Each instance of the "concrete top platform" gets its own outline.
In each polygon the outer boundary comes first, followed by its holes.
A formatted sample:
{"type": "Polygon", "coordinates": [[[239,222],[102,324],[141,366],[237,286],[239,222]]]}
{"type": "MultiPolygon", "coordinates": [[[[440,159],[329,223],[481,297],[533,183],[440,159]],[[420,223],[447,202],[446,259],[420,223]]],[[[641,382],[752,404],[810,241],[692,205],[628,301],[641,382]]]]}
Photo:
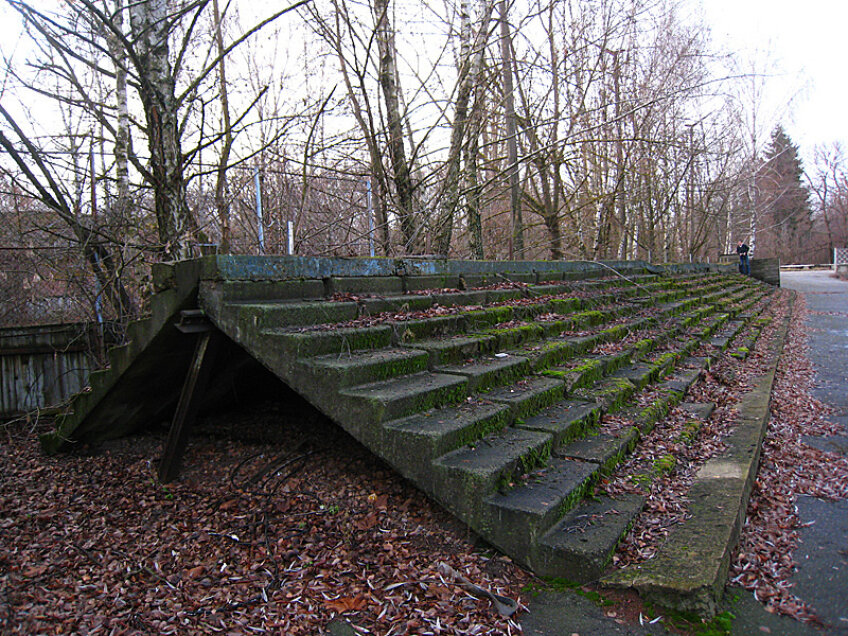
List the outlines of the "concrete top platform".
{"type": "Polygon", "coordinates": [[[436,257],[372,258],[336,258],[297,256],[234,256],[212,255],[186,262],[158,264],[154,266],[154,280],[160,289],[175,276],[177,269],[185,271],[192,269],[201,280],[248,280],[253,281],[311,279],[322,279],[328,277],[443,276],[484,274],[495,275],[524,274],[557,275],[582,273],[602,276],[606,273],[675,273],[709,271],[711,266],[703,263],[655,265],[642,261],[477,261],[440,259],[436,257]]]}

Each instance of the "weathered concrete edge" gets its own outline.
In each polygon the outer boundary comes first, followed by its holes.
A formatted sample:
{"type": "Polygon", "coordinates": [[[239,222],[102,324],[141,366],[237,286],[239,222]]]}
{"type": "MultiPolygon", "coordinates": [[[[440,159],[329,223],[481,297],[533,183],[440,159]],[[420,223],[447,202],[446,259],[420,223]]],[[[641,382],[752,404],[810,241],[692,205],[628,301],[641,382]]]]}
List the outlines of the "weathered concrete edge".
{"type": "Polygon", "coordinates": [[[84,391],[73,396],[69,408],[57,418],[55,429],[40,435],[39,439],[42,449],[46,454],[53,455],[65,448],[69,442],[76,439],[83,424],[121,380],[124,374],[155,339],[160,336],[164,328],[180,310],[196,305],[200,265],[197,260],[181,262],[173,268],[172,283],[168,289],[162,290],[151,297],[151,314],[130,324],[127,329],[132,335],[129,340],[125,357],[119,367],[115,364],[97,372],[103,374],[96,390],[84,391]]]}
{"type": "Polygon", "coordinates": [[[662,606],[704,615],[715,615],[726,582],[733,550],[738,542],[749,499],[757,473],[762,444],[770,416],[769,409],[771,389],[787,334],[795,296],[790,299],[790,312],[778,328],[772,350],[776,354],[767,372],[760,376],[752,390],[742,398],[737,408],[739,414],[737,427],[726,440],[728,448],[724,454],[709,461],[699,470],[690,492],[692,516],[672,533],[655,558],[637,567],[615,571],[600,581],[605,586],[635,588],[643,597],[662,606]]]}
{"type": "MultiPolygon", "coordinates": [[[[709,264],[689,263],[653,265],[644,261],[486,261],[451,260],[435,258],[338,258],[295,256],[239,256],[217,255],[199,258],[200,278],[204,280],[245,280],[249,281],[322,279],[329,277],[364,277],[499,274],[505,275],[514,274],[560,275],[587,272],[597,275],[618,272],[629,274],[644,272],[667,274],[713,270],[709,264]]],[[[161,263],[154,266],[153,277],[158,289],[169,286],[181,264],[161,263]]]]}

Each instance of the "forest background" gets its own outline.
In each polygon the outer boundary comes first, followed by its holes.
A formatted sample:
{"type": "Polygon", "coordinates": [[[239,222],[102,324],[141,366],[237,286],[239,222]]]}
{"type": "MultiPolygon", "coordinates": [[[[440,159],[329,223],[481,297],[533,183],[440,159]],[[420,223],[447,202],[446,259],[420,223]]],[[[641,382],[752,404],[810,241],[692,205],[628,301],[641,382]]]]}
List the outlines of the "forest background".
{"type": "Polygon", "coordinates": [[[151,263],[209,253],[362,256],[438,255],[451,258],[690,261],[714,261],[744,239],[757,257],[779,257],[782,263],[829,263],[834,247],[848,246],[848,163],[838,142],[801,153],[778,117],[766,116],[762,96],[770,77],[767,68],[714,49],[707,24],[682,0],[306,0],[265,9],[234,0],[78,0],[29,2],[0,0],[2,17],[18,34],[0,44],[0,325],[95,319],[124,323],[145,310],[151,263]]]}

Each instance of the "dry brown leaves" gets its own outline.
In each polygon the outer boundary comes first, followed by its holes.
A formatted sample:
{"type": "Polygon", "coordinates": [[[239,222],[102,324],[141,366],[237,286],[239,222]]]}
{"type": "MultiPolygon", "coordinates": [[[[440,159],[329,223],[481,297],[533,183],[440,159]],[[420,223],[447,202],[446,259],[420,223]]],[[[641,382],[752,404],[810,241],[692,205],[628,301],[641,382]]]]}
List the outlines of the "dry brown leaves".
{"type": "MultiPolygon", "coordinates": [[[[647,434],[643,436],[634,452],[617,469],[611,476],[600,484],[600,490],[608,493],[641,492],[647,496],[646,506],[612,558],[615,566],[622,567],[640,563],[653,557],[662,543],[675,526],[687,519],[688,511],[686,498],[696,472],[703,463],[725,450],[723,439],[733,430],[735,419],[734,405],[748,388],[745,379],[755,376],[766,367],[772,340],[779,320],[788,310],[787,297],[783,295],[776,299],[768,309],[775,319],[764,330],[748,358],[744,362],[722,354],[693,386],[687,396],[688,401],[716,403],[716,408],[709,420],[702,422],[694,441],[680,436],[692,418],[680,408],[675,408],[647,434]],[[673,458],[673,468],[668,470],[669,458],[673,458]]],[[[619,415],[604,417],[604,426],[612,432],[634,423],[619,415]]],[[[656,389],[648,388],[634,397],[637,404],[648,405],[657,397],[656,389]]],[[[704,352],[715,356],[719,353],[712,347],[704,347],[704,352]]],[[[735,340],[740,342],[749,333],[744,330],[735,340]]]]}
{"type": "MultiPolygon", "coordinates": [[[[320,634],[329,621],[341,616],[364,634],[516,634],[518,618],[502,619],[486,600],[476,599],[439,575],[438,565],[442,560],[475,584],[516,600],[529,575],[503,557],[476,552],[463,531],[444,513],[347,437],[328,433],[312,439],[293,456],[284,446],[194,435],[182,480],[170,486],[158,485],[150,459],[160,454],[164,438],[150,434],[55,458],[44,457],[29,430],[10,435],[0,447],[0,633],[9,634],[202,634],[320,634]]],[[[244,415],[243,427],[259,414],[244,415]]]]}
{"type": "Polygon", "coordinates": [[[748,515],[731,569],[732,580],[754,592],[770,611],[793,616],[802,620],[816,620],[813,609],[793,595],[789,580],[795,567],[792,557],[798,541],[799,520],[795,506],[798,495],[809,495],[826,499],[843,499],[848,497],[848,458],[814,448],[804,443],[801,437],[827,435],[837,432],[837,427],[826,419],[828,409],[810,395],[813,379],[813,369],[807,357],[807,347],[803,324],[807,311],[803,297],[798,296],[789,336],[778,368],[772,395],[772,415],[763,449],[759,472],[749,504],[748,515]]]}

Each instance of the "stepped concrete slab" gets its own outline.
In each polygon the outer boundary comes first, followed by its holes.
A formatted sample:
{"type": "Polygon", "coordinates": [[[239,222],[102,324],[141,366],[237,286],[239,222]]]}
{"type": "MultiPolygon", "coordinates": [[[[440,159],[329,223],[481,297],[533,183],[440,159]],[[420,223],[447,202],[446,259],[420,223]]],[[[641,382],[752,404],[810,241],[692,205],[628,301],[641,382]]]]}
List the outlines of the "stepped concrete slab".
{"type": "Polygon", "coordinates": [[[716,407],[715,403],[711,402],[705,402],[701,403],[697,402],[683,402],[678,406],[682,409],[691,417],[700,420],[706,421],[712,414],[716,407]]]}
{"type": "Polygon", "coordinates": [[[355,351],[387,347],[391,345],[393,331],[391,327],[387,325],[358,328],[340,328],[329,330],[318,330],[295,332],[288,331],[270,330],[264,331],[266,342],[273,343],[277,342],[288,351],[292,352],[295,357],[316,356],[330,354],[337,354],[341,355],[355,351]]]}
{"type": "Polygon", "coordinates": [[[493,387],[511,383],[530,373],[530,364],[528,359],[517,356],[512,356],[505,354],[501,357],[489,358],[457,365],[452,365],[436,367],[435,372],[461,375],[467,378],[470,390],[477,391],[482,391],[493,387]]]}
{"type": "Polygon", "coordinates": [[[676,372],[662,383],[663,387],[684,395],[688,392],[692,385],[697,381],[701,374],[701,369],[691,369],[689,370],[683,370],[676,372]]]}
{"type": "Polygon", "coordinates": [[[420,411],[461,401],[467,394],[467,382],[465,378],[453,375],[424,372],[403,377],[344,389],[339,392],[340,396],[355,404],[354,408],[369,421],[382,422],[402,417],[420,411]]]}
{"type": "Polygon", "coordinates": [[[359,316],[359,308],[356,302],[329,302],[323,301],[305,302],[283,301],[258,303],[254,302],[243,302],[230,305],[232,311],[237,314],[237,320],[259,329],[336,323],[352,320],[359,316]]]}
{"type": "Polygon", "coordinates": [[[497,511],[498,518],[502,519],[511,513],[520,513],[540,518],[553,514],[557,519],[582,496],[583,490],[593,477],[597,476],[600,468],[598,464],[568,459],[552,458],[544,467],[526,475],[526,480],[511,485],[505,492],[495,494],[488,499],[488,503],[497,511]],[[570,502],[565,500],[574,495],[575,491],[580,491],[579,495],[572,498],[570,502]]]}
{"type": "Polygon", "coordinates": [[[511,420],[508,406],[475,400],[451,407],[430,410],[384,423],[387,459],[407,477],[418,481],[426,491],[432,492],[433,470],[429,462],[435,458],[474,442],[487,435],[501,431],[511,420]]]}
{"type": "Polygon", "coordinates": [[[463,319],[459,314],[449,316],[440,316],[429,318],[425,320],[416,319],[412,320],[395,321],[392,323],[396,331],[396,337],[401,342],[412,342],[422,339],[455,334],[462,331],[464,327],[463,319]]]}
{"type": "Polygon", "coordinates": [[[618,370],[612,373],[610,377],[628,379],[638,390],[655,381],[659,374],[659,370],[655,366],[643,363],[636,363],[638,364],[629,365],[618,370]]]}
{"type": "Polygon", "coordinates": [[[517,423],[515,427],[551,433],[556,447],[584,435],[586,431],[596,425],[600,418],[601,410],[597,403],[572,400],[565,400],[547,408],[535,415],[517,423]]]}
{"type": "Polygon", "coordinates": [[[571,392],[576,389],[587,387],[602,378],[606,370],[606,366],[601,360],[589,358],[584,358],[576,361],[571,365],[554,367],[541,372],[544,376],[561,379],[565,384],[566,391],[571,392]]]}
{"type": "Polygon", "coordinates": [[[497,340],[494,336],[475,335],[471,336],[455,336],[443,338],[427,339],[414,342],[405,343],[406,347],[416,348],[427,351],[430,357],[430,364],[434,367],[441,364],[453,364],[473,359],[479,355],[494,353],[497,349],[497,340]]]}
{"type": "Polygon", "coordinates": [[[470,310],[463,313],[463,319],[468,330],[483,329],[512,320],[514,315],[513,307],[508,306],[500,306],[481,309],[470,310]]]}
{"type": "Polygon", "coordinates": [[[361,297],[356,301],[359,311],[359,316],[372,316],[383,313],[388,312],[426,311],[432,307],[434,303],[432,296],[426,295],[404,295],[400,296],[378,297],[361,297]]]}
{"type": "Polygon", "coordinates": [[[390,348],[351,353],[320,356],[301,361],[301,367],[306,373],[319,374],[326,380],[340,387],[346,387],[383,380],[393,377],[427,370],[429,357],[426,352],[413,349],[390,348]]]}
{"type": "Polygon", "coordinates": [[[471,445],[446,454],[433,463],[440,501],[449,509],[464,516],[473,527],[479,527],[484,504],[483,497],[512,481],[549,457],[552,444],[552,436],[541,432],[508,428],[501,433],[484,438],[471,445]]]}
{"type": "MultiPolygon", "coordinates": [[[[196,340],[172,327],[185,309],[209,319],[201,324],[243,360],[257,359],[273,374],[453,513],[480,536],[541,573],[575,579],[599,571],[641,502],[608,502],[593,512],[596,502],[580,502],[596,478],[613,467],[676,401],[709,360],[687,357],[707,339],[725,328],[731,302],[739,325],[750,325],[765,304],[763,285],[738,277],[712,273],[702,265],[666,266],[620,263],[610,265],[631,279],[625,282],[600,265],[555,262],[513,263],[434,261],[426,259],[331,259],[207,257],[196,262],[156,267],[153,318],[129,327],[132,342],[109,355],[114,368],[91,375],[92,390],[74,399],[74,414],[45,446],[92,435],[113,436],[170,416],[196,340]],[[595,434],[602,414],[620,409],[636,425],[613,435],[595,434]],[[633,406],[633,392],[671,372],[648,407],[633,406]],[[594,550],[567,547],[567,536],[589,533],[594,550]],[[151,380],[152,364],[167,364],[171,371],[151,380]]],[[[236,367],[221,361],[211,372],[210,387],[221,386],[236,367]]],[[[757,322],[745,332],[754,337],[762,326],[757,322]]],[[[694,439],[698,430],[695,424],[684,432],[694,439]]]]}
{"type": "Polygon", "coordinates": [[[538,324],[532,323],[518,326],[499,329],[497,328],[481,332],[484,335],[489,335],[495,338],[497,343],[497,349],[501,351],[510,349],[529,341],[537,341],[544,337],[544,329],[538,324]]]}
{"type": "MultiPolygon", "coordinates": [[[[268,280],[260,281],[238,280],[219,280],[214,282],[201,280],[198,284],[200,295],[210,296],[214,295],[217,302],[237,303],[244,302],[256,303],[265,301],[272,302],[279,302],[286,301],[301,302],[307,299],[322,299],[325,295],[325,288],[322,280],[268,280]]],[[[159,291],[171,289],[173,282],[173,278],[161,276],[161,264],[154,267],[154,287],[159,291]]],[[[175,271],[180,270],[182,266],[165,265],[165,269],[170,268],[175,271]]]]}
{"type": "Polygon", "coordinates": [[[599,578],[610,561],[620,539],[627,531],[644,505],[645,497],[638,495],[627,495],[617,499],[604,498],[587,500],[571,511],[540,540],[532,561],[532,567],[538,574],[550,576],[562,576],[575,582],[590,582],[599,578]]]}
{"type": "Polygon", "coordinates": [[[495,402],[508,405],[516,419],[521,419],[559,401],[564,396],[564,383],[560,379],[541,377],[532,377],[528,379],[512,385],[497,388],[485,394],[485,399],[495,402]]]}
{"type": "Polygon", "coordinates": [[[616,465],[622,457],[632,450],[639,438],[639,433],[631,427],[621,431],[616,435],[603,434],[591,435],[581,440],[577,440],[557,450],[556,454],[560,456],[599,464],[604,470],[609,470],[616,465]]]}
{"type": "Polygon", "coordinates": [[[579,389],[573,392],[572,397],[596,402],[600,404],[605,412],[612,412],[622,407],[626,402],[636,391],[636,386],[626,378],[607,378],[588,388],[579,389]]]}
{"type": "Polygon", "coordinates": [[[490,539],[503,550],[526,564],[530,559],[529,551],[539,533],[546,530],[579,502],[600,473],[600,467],[593,463],[552,457],[543,468],[523,476],[519,482],[510,485],[505,492],[495,494],[487,499],[489,523],[491,528],[490,539]]]}
{"type": "Polygon", "coordinates": [[[530,359],[534,369],[538,371],[561,364],[569,359],[587,352],[604,340],[599,334],[551,339],[512,351],[517,355],[525,356],[530,359]]]}

